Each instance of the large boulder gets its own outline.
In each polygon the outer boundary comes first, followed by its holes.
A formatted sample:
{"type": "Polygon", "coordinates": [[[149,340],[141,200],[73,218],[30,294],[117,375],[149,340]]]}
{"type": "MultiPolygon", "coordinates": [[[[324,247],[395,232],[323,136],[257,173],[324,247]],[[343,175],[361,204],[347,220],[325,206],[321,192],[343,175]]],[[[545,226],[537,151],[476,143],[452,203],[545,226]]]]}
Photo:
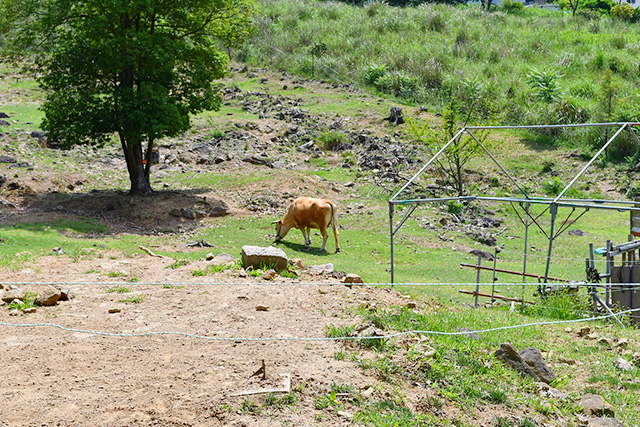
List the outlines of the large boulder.
{"type": "Polygon", "coordinates": [[[287,256],[283,250],[273,247],[263,247],[246,245],[242,247],[242,260],[244,268],[251,267],[255,269],[266,268],[273,268],[279,271],[287,269],[288,260],[287,256]]]}

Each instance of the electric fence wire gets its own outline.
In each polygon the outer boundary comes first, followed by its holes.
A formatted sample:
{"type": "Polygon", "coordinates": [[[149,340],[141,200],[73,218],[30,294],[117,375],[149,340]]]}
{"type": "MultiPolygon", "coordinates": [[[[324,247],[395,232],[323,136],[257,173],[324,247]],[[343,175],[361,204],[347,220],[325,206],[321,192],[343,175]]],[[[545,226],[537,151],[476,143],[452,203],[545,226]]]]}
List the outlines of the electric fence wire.
{"type": "Polygon", "coordinates": [[[604,320],[608,318],[640,311],[640,309],[631,309],[619,313],[593,317],[582,319],[549,321],[496,327],[471,331],[463,331],[453,332],[426,330],[415,330],[393,333],[388,335],[372,337],[353,336],[335,337],[219,337],[194,334],[176,331],[156,331],[136,333],[119,333],[68,328],[61,325],[50,323],[33,323],[19,324],[0,322],[0,326],[20,328],[50,327],[59,329],[67,332],[88,334],[102,336],[127,338],[171,335],[212,341],[241,342],[266,342],[283,341],[326,342],[349,341],[358,341],[376,339],[388,339],[417,334],[440,336],[462,336],[474,334],[483,334],[493,332],[520,329],[537,326],[544,326],[562,324],[569,324],[604,320]]]}
{"type": "MultiPolygon", "coordinates": [[[[274,282],[270,281],[229,283],[229,282],[147,282],[140,281],[134,282],[92,282],[88,281],[76,282],[60,282],[54,281],[28,282],[0,282],[1,286],[42,286],[46,285],[61,286],[122,286],[124,285],[133,287],[144,286],[209,286],[232,287],[246,286],[269,287],[285,286],[292,287],[300,286],[304,287],[309,286],[346,286],[365,287],[369,286],[378,287],[461,287],[474,286],[519,287],[523,286],[530,287],[538,287],[542,285],[549,286],[553,285],[566,286],[568,282],[550,282],[546,283],[530,282],[524,283],[512,282],[496,283],[486,282],[482,283],[470,282],[434,282],[430,283],[412,282],[393,283],[387,282],[350,283],[334,282],[274,282]]],[[[585,282],[574,282],[582,286],[591,286],[585,282]]],[[[604,284],[599,284],[600,288],[604,284]]]]}

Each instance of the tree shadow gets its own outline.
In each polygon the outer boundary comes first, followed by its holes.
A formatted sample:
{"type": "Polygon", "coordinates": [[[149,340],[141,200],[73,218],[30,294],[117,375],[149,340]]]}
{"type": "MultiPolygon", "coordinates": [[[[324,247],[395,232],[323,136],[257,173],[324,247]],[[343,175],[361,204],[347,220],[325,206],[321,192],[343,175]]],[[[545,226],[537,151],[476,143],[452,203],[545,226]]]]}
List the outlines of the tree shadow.
{"type": "MultiPolygon", "coordinates": [[[[30,213],[29,215],[8,212],[3,219],[3,223],[24,225],[31,223],[43,223],[54,224],[60,221],[70,221],[90,218],[103,226],[100,235],[116,234],[124,232],[143,235],[156,233],[177,232],[181,233],[193,230],[202,226],[201,219],[229,215],[229,207],[224,201],[204,196],[211,194],[211,189],[197,189],[184,190],[160,190],[144,196],[132,196],[125,192],[112,190],[93,190],[86,192],[60,193],[56,192],[36,193],[28,193],[22,198],[21,209],[30,213]]],[[[76,227],[72,223],[71,228],[76,227]]]]}

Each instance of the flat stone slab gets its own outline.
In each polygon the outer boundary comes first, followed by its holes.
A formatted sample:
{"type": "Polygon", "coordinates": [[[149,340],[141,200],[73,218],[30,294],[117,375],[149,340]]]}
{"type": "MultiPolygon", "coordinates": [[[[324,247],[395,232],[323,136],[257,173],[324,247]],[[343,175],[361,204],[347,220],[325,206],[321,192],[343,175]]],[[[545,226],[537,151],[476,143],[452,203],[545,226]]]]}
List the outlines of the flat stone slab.
{"type": "Polygon", "coordinates": [[[242,260],[244,268],[251,267],[255,269],[259,269],[264,268],[269,269],[273,268],[279,271],[287,269],[288,263],[288,259],[286,254],[283,250],[273,247],[263,247],[246,245],[242,247],[242,260]]]}

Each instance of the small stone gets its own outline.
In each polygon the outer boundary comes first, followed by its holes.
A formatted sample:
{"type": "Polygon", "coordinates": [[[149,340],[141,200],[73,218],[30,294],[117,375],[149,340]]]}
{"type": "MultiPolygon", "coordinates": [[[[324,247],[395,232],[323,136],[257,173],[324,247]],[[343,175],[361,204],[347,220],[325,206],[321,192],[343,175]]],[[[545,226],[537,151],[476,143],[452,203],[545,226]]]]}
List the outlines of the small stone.
{"type": "Polygon", "coordinates": [[[349,273],[342,279],[342,283],[364,283],[363,279],[358,275],[353,273],[349,273]]]}
{"type": "Polygon", "coordinates": [[[576,360],[568,358],[562,356],[558,356],[558,360],[562,363],[564,363],[570,365],[574,365],[577,363],[576,360]]]}
{"type": "Polygon", "coordinates": [[[332,263],[326,263],[328,264],[316,265],[311,265],[307,268],[310,273],[315,274],[330,274],[334,271],[334,267],[332,263]]]}
{"type": "Polygon", "coordinates": [[[237,258],[227,253],[220,253],[213,258],[213,264],[217,266],[230,265],[236,264],[237,258]]]}
{"type": "Polygon", "coordinates": [[[578,399],[577,404],[581,409],[583,414],[588,415],[596,416],[600,417],[601,416],[614,417],[614,411],[613,407],[610,403],[606,402],[602,396],[594,394],[586,394],[578,399]]]}
{"type": "Polygon", "coordinates": [[[593,332],[595,333],[592,333],[586,336],[587,339],[592,340],[596,340],[598,337],[597,333],[593,332]]]}
{"type": "Polygon", "coordinates": [[[525,362],[530,366],[541,381],[548,384],[549,384],[558,378],[555,373],[547,364],[544,359],[540,350],[534,347],[529,347],[520,351],[520,355],[525,362]]]}
{"type": "Polygon", "coordinates": [[[270,307],[269,306],[259,305],[257,307],[256,305],[256,310],[259,311],[268,311],[270,307]]]}
{"type": "Polygon", "coordinates": [[[469,338],[473,340],[479,340],[481,339],[480,335],[475,332],[471,331],[473,330],[467,327],[464,327],[460,329],[460,333],[461,332],[469,338]]]}
{"type": "Polygon", "coordinates": [[[112,308],[108,310],[108,313],[113,314],[113,313],[117,313],[121,312],[121,309],[119,308],[112,308]]]}
{"type": "Polygon", "coordinates": [[[277,273],[274,269],[270,269],[263,272],[262,277],[265,280],[273,280],[275,277],[277,273]]]}
{"type": "Polygon", "coordinates": [[[11,303],[14,299],[15,301],[16,299],[20,301],[24,300],[26,293],[24,290],[20,289],[11,289],[3,294],[1,300],[7,303],[11,303]]]}
{"type": "Polygon", "coordinates": [[[29,307],[31,308],[22,309],[23,313],[27,314],[31,314],[36,312],[36,307],[29,307]]]}
{"type": "Polygon", "coordinates": [[[67,301],[72,299],[75,298],[75,292],[72,290],[68,288],[63,288],[61,289],[60,290],[61,294],[59,300],[57,301],[67,301]]]}
{"type": "Polygon", "coordinates": [[[239,270],[238,275],[238,276],[242,278],[246,278],[247,276],[246,270],[242,268],[242,269],[239,270]]]}
{"type": "Polygon", "coordinates": [[[23,313],[19,310],[15,309],[9,312],[9,316],[17,316],[22,314],[23,313]]]}
{"type": "Polygon", "coordinates": [[[55,305],[59,299],[61,295],[61,291],[53,286],[48,286],[44,291],[39,292],[35,300],[35,305],[50,306],[55,305]]]}
{"type": "Polygon", "coordinates": [[[293,258],[289,263],[296,268],[303,270],[305,269],[305,265],[301,258],[293,258]]]}
{"type": "Polygon", "coordinates": [[[624,424],[614,418],[602,417],[596,418],[589,419],[587,426],[590,427],[625,427],[624,424]]]}
{"type": "Polygon", "coordinates": [[[573,331],[572,328],[568,327],[566,327],[565,330],[566,333],[571,333],[573,331]]]}
{"type": "Polygon", "coordinates": [[[205,258],[209,261],[213,259],[214,257],[213,253],[209,252],[206,256],[205,258]]]}
{"type": "Polygon", "coordinates": [[[614,346],[614,347],[623,349],[629,346],[629,340],[626,338],[622,338],[618,340],[617,340],[614,346]]]}
{"type": "Polygon", "coordinates": [[[338,411],[337,414],[349,420],[350,421],[352,421],[354,417],[350,412],[344,411],[338,411]]]}
{"type": "Polygon", "coordinates": [[[613,361],[613,366],[622,371],[631,371],[635,369],[632,363],[623,358],[620,357],[613,361]]]}
{"type": "Polygon", "coordinates": [[[591,330],[590,329],[588,326],[584,326],[577,331],[577,335],[581,337],[586,336],[590,333],[591,330]]]}
{"type": "Polygon", "coordinates": [[[603,337],[604,338],[600,338],[598,341],[599,344],[604,345],[610,348],[611,348],[613,344],[611,339],[603,337]]]}

